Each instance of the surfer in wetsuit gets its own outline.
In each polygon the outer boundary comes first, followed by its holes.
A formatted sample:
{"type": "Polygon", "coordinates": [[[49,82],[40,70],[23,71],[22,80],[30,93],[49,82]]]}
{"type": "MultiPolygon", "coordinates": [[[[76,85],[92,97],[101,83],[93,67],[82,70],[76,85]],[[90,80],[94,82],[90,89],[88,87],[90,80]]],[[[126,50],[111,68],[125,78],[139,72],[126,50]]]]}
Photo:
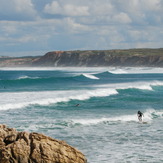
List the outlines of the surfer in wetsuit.
{"type": "Polygon", "coordinates": [[[141,123],[142,121],[142,116],[144,116],[142,112],[140,111],[137,112],[138,119],[141,123]]]}

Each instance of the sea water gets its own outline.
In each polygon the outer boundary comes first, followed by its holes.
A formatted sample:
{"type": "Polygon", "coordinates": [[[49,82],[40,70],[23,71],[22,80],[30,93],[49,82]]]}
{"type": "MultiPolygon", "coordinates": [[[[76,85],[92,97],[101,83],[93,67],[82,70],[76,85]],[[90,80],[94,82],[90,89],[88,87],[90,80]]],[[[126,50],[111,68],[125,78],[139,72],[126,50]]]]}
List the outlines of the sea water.
{"type": "Polygon", "coordinates": [[[0,124],[5,124],[9,127],[15,128],[19,131],[38,132],[66,142],[84,153],[89,163],[163,163],[163,72],[163,68],[133,68],[127,67],[121,68],[115,67],[87,68],[69,68],[0,68],[0,124]],[[139,110],[144,114],[143,120],[148,124],[138,123],[137,112],[139,110]]]}

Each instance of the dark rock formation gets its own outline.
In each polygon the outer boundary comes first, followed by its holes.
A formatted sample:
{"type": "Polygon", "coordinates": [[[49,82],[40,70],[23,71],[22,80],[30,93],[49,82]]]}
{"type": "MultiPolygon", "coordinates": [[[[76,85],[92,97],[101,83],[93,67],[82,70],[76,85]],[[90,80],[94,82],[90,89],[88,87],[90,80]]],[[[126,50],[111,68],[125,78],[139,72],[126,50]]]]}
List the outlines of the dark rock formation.
{"type": "Polygon", "coordinates": [[[87,162],[85,157],[81,152],[67,144],[63,141],[58,141],[60,140],[53,139],[42,134],[35,133],[19,132],[14,129],[10,128],[8,128],[4,125],[0,125],[0,163],[85,163],[87,162]]]}

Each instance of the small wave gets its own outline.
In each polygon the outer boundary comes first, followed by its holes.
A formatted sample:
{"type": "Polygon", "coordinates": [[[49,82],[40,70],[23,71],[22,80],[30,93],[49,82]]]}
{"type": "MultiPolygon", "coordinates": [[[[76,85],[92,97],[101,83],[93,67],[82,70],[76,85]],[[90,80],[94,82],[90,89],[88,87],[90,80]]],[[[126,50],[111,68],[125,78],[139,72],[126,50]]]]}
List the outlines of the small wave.
{"type": "Polygon", "coordinates": [[[24,79],[31,78],[29,76],[21,76],[17,79],[24,79]]]}
{"type": "Polygon", "coordinates": [[[144,120],[149,120],[161,117],[163,117],[163,111],[159,110],[161,111],[157,111],[154,109],[147,109],[145,113],[144,114],[144,120]]]}
{"type": "Polygon", "coordinates": [[[163,86],[163,82],[159,81],[154,81],[150,84],[153,86],[163,86]]]}
{"type": "Polygon", "coordinates": [[[145,82],[141,81],[143,82],[132,82],[120,83],[108,84],[98,85],[94,85],[93,87],[108,88],[115,88],[116,90],[123,89],[135,89],[146,90],[153,91],[153,88],[151,87],[156,86],[163,86],[163,82],[159,81],[153,81],[145,82]]]}
{"type": "Polygon", "coordinates": [[[163,82],[157,81],[153,81],[149,82],[136,82],[138,83],[134,86],[132,87],[135,88],[144,90],[148,90],[153,91],[152,85],[153,86],[163,86],[163,82]]]}
{"type": "Polygon", "coordinates": [[[157,74],[155,73],[159,74],[157,73],[161,74],[163,72],[163,68],[151,67],[127,67],[121,68],[113,67],[109,69],[109,73],[110,72],[114,74],[150,74],[154,73],[157,74]]]}
{"type": "Polygon", "coordinates": [[[31,77],[24,75],[25,76],[20,76],[18,79],[18,80],[23,79],[38,79],[40,77],[31,77]]]}
{"type": "Polygon", "coordinates": [[[99,79],[99,78],[91,74],[81,74],[84,76],[90,79],[99,79]]]}
{"type": "Polygon", "coordinates": [[[126,71],[122,69],[117,69],[113,68],[115,69],[110,69],[102,72],[96,73],[96,75],[105,76],[113,75],[120,74],[127,74],[127,71],[126,71]]]}
{"type": "Polygon", "coordinates": [[[90,125],[95,125],[101,123],[114,123],[123,122],[136,121],[134,122],[138,121],[136,115],[124,115],[126,116],[122,116],[112,117],[107,118],[91,119],[74,119],[72,120],[74,124],[90,125]]]}
{"type": "Polygon", "coordinates": [[[78,79],[82,80],[82,79],[81,77],[89,79],[97,79],[95,80],[100,79],[92,74],[82,73],[84,74],[75,74],[75,76],[66,76],[52,77],[53,76],[47,77],[33,77],[25,75],[19,77],[15,79],[11,79],[8,81],[15,81],[19,80],[17,81],[23,80],[23,81],[27,79],[28,80],[32,79],[31,80],[33,81],[34,80],[39,80],[40,82],[49,81],[49,82],[51,81],[60,80],[62,82],[66,81],[64,80],[69,80],[69,81],[73,79],[78,79]]]}
{"type": "Polygon", "coordinates": [[[115,75],[115,74],[112,73],[108,71],[103,71],[105,72],[102,72],[94,74],[95,75],[100,78],[103,77],[107,77],[115,75]]]}
{"type": "Polygon", "coordinates": [[[14,109],[18,109],[26,107],[30,104],[27,103],[19,103],[15,104],[5,104],[0,106],[0,110],[5,110],[14,109]]]}
{"type": "Polygon", "coordinates": [[[110,70],[107,72],[114,74],[127,74],[127,71],[126,71],[122,69],[113,69],[115,70],[110,70]]]}
{"type": "MultiPolygon", "coordinates": [[[[138,122],[137,114],[132,114],[134,115],[126,115],[111,117],[106,118],[106,117],[101,118],[97,119],[72,119],[72,123],[76,124],[87,125],[95,125],[101,123],[108,124],[117,123],[122,122],[120,123],[127,122],[138,122]]],[[[150,123],[151,123],[151,122],[154,118],[163,117],[163,112],[161,111],[157,111],[153,109],[147,109],[144,113],[143,121],[150,123]]]]}
{"type": "Polygon", "coordinates": [[[122,89],[134,89],[147,90],[152,91],[153,89],[150,85],[146,84],[148,85],[131,85],[124,88],[119,88],[122,89]]]}

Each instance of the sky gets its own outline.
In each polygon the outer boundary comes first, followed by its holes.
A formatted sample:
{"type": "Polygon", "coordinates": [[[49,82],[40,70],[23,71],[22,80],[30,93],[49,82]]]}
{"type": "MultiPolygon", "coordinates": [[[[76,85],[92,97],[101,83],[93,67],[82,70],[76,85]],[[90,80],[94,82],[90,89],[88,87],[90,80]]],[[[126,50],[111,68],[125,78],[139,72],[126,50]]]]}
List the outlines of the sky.
{"type": "Polygon", "coordinates": [[[103,50],[118,49],[141,48],[163,48],[163,0],[0,0],[0,56],[31,56],[44,55],[47,51],[82,50],[103,50]]]}

